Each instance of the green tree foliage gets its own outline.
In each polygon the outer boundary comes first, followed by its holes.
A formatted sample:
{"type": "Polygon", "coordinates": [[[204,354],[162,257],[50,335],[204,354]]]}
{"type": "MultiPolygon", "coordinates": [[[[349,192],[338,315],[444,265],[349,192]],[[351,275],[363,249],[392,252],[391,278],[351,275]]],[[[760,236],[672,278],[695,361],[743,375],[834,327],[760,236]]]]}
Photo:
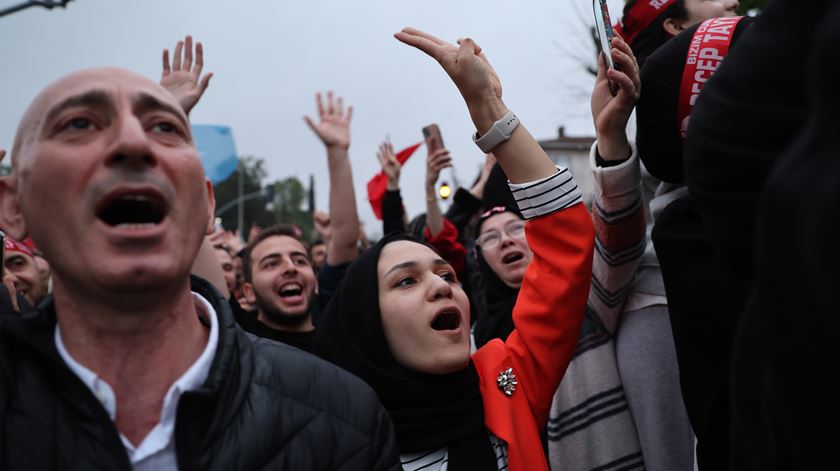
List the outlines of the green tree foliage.
{"type": "Polygon", "coordinates": [[[269,183],[264,182],[267,176],[264,160],[253,156],[245,156],[240,159],[240,166],[230,177],[214,186],[216,201],[217,215],[222,218],[222,226],[228,230],[236,230],[238,222],[238,204],[233,204],[220,215],[218,210],[237,199],[239,194],[239,171],[244,177],[242,194],[249,198],[243,202],[243,225],[246,238],[251,226],[255,224],[265,227],[276,223],[295,224],[303,231],[304,237],[308,239],[313,229],[312,217],[309,206],[305,204],[307,200],[307,190],[295,176],[269,183]]]}
{"type": "Polygon", "coordinates": [[[306,204],[307,198],[307,192],[301,181],[294,177],[289,177],[271,184],[273,190],[273,194],[267,206],[268,211],[274,223],[293,224],[297,226],[303,231],[305,239],[308,240],[312,234],[313,226],[312,214],[306,204]]]}
{"type": "MultiPolygon", "coordinates": [[[[239,177],[241,171],[244,178],[243,185],[243,196],[262,190],[262,181],[267,175],[264,166],[264,160],[251,156],[240,157],[240,163],[238,169],[225,180],[215,185],[214,189],[216,201],[217,215],[221,217],[223,227],[228,230],[236,230],[238,222],[237,205],[234,205],[219,215],[218,209],[237,199],[239,192],[239,177]]],[[[259,198],[245,200],[243,209],[244,217],[244,227],[245,235],[253,222],[264,212],[265,201],[259,198]]]]}

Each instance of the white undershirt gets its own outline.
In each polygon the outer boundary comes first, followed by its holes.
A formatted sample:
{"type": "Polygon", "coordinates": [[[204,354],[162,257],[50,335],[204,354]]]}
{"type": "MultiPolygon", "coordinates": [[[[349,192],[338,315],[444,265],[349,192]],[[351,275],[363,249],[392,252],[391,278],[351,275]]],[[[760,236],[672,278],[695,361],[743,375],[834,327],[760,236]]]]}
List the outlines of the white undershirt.
{"type": "MultiPolygon", "coordinates": [[[[166,393],[160,415],[160,420],[136,448],[121,432],[120,436],[134,470],[177,470],[177,461],[173,439],[177,406],[183,392],[198,389],[206,380],[217,348],[219,329],[216,313],[211,304],[201,296],[193,291],[192,295],[198,314],[210,321],[210,334],[204,351],[185,373],[172,384],[166,393]]],[[[112,421],[116,418],[116,398],[111,386],[95,373],[79,363],[69,354],[63,343],[58,323],[55,330],[55,344],[60,355],[69,368],[86,384],[108,413],[112,421]]]]}

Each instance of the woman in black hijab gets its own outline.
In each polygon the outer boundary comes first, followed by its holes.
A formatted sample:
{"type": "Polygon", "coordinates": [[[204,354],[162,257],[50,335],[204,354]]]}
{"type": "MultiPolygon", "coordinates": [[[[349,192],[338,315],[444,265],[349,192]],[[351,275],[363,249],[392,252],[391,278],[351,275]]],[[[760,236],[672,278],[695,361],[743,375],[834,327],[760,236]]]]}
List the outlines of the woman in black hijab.
{"type": "Polygon", "coordinates": [[[462,92],[480,135],[501,136],[489,146],[511,180],[511,189],[527,223],[526,230],[534,255],[526,274],[512,318],[516,328],[505,343],[496,339],[470,355],[469,304],[452,268],[432,249],[404,235],[387,236],[355,261],[327,308],[316,335],[316,352],[369,382],[393,418],[405,469],[481,469],[548,470],[538,431],[545,426],[553,393],[574,351],[588,293],[594,237],[590,216],[581,202],[580,191],[567,169],[557,169],[532,137],[502,103],[500,82],[479,48],[471,39],[459,40],[460,48],[422,32],[407,27],[395,37],[435,57],[462,92]]]}

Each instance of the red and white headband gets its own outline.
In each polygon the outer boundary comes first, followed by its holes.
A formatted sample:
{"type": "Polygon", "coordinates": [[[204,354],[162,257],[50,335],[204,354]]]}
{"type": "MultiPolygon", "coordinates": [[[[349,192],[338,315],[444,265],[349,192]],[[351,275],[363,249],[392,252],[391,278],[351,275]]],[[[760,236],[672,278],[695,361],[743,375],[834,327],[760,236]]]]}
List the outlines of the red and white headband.
{"type": "Polygon", "coordinates": [[[630,44],[636,36],[654,22],[660,14],[678,0],[638,0],[614,29],[626,43],[630,44]]]}
{"type": "Polygon", "coordinates": [[[31,257],[34,257],[34,253],[30,248],[22,243],[15,240],[7,236],[6,235],[4,243],[4,248],[6,252],[17,252],[25,254],[31,257]]]}

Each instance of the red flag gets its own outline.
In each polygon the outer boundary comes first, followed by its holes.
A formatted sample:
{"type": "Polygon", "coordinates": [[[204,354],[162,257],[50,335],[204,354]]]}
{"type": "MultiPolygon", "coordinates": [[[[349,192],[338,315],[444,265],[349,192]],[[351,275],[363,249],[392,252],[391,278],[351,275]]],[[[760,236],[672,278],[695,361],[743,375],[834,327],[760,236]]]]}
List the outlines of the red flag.
{"type": "MultiPolygon", "coordinates": [[[[383,171],[381,171],[371,179],[367,185],[368,197],[374,213],[377,219],[382,219],[382,203],[387,187],[387,177],[383,171]]],[[[398,152],[395,157],[400,164],[404,164],[409,158],[423,143],[421,142],[406,148],[398,152]]]]}

